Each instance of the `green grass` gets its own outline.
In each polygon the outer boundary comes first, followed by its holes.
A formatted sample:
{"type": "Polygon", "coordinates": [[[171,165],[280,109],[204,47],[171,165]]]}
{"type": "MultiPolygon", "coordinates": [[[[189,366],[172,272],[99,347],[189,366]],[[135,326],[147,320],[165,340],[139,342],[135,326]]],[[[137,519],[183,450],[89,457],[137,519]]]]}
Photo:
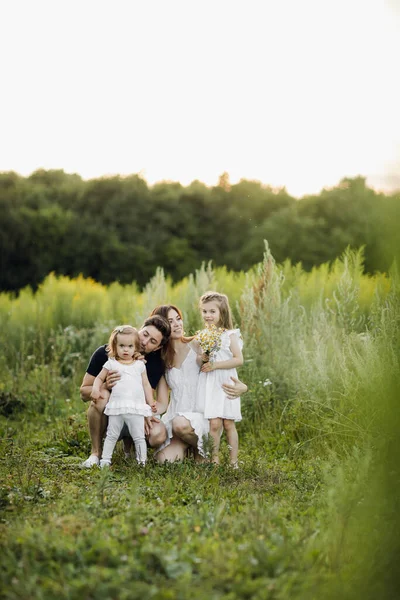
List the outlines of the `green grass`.
{"type": "Polygon", "coordinates": [[[362,273],[362,252],[347,252],[340,260],[305,273],[299,265],[276,265],[267,249],[264,262],[249,273],[236,275],[207,267],[174,286],[159,271],[142,294],[133,286],[101,286],[89,281],[49,277],[35,295],[26,290],[17,298],[0,294],[0,453],[1,598],[43,600],[173,599],[392,600],[398,593],[397,571],[400,558],[400,413],[398,406],[400,383],[400,286],[398,272],[370,277],[362,273]],[[229,469],[226,443],[222,448],[222,466],[198,465],[188,459],[181,464],[159,466],[151,458],[144,469],[126,461],[119,447],[111,471],[83,470],[79,466],[90,450],[86,421],[86,406],[79,398],[79,387],[91,350],[106,340],[111,325],[131,310],[137,322],[153,304],[170,300],[184,308],[187,332],[198,327],[196,305],[199,294],[210,286],[229,293],[245,342],[245,364],[239,375],[250,387],[242,401],[244,420],[238,427],[240,442],[240,470],[229,469]]]}
{"type": "Polygon", "coordinates": [[[33,427],[28,422],[13,429],[10,422],[4,424],[2,455],[6,457],[3,466],[9,474],[2,473],[2,583],[4,598],[282,598],[302,587],[305,571],[310,571],[318,555],[307,548],[318,527],[317,500],[320,493],[323,465],[321,461],[290,458],[284,453],[272,453],[269,439],[255,445],[252,436],[243,439],[240,471],[232,470],[227,464],[226,447],[222,466],[199,465],[188,459],[185,463],[160,466],[150,460],[145,469],[125,461],[119,448],[112,471],[81,470],[80,463],[85,454],[76,421],[82,421],[80,414],[56,425],[56,434],[51,423],[33,427]]]}

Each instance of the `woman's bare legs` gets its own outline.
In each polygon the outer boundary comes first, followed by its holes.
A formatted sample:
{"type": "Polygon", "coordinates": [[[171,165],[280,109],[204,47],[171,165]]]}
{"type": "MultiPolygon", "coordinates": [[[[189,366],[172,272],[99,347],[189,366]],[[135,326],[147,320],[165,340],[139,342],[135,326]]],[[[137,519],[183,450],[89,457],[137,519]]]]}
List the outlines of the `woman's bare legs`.
{"type": "Polygon", "coordinates": [[[160,465],[167,461],[173,463],[171,462],[181,461],[185,458],[188,445],[178,438],[172,437],[168,446],[159,452],[155,455],[155,459],[160,465]]]}
{"type": "Polygon", "coordinates": [[[230,453],[230,462],[233,467],[237,468],[238,462],[238,435],[234,420],[224,419],[223,422],[224,430],[225,430],[230,453]]]}
{"type": "Polygon", "coordinates": [[[172,421],[172,429],[174,437],[176,437],[180,439],[188,445],[192,446],[195,450],[197,448],[198,438],[193,429],[189,420],[182,416],[176,416],[172,421]]]}
{"type": "Polygon", "coordinates": [[[213,444],[212,453],[212,462],[219,465],[219,451],[221,432],[223,421],[221,418],[216,418],[214,419],[210,419],[210,435],[212,439],[213,444]]]}
{"type": "Polygon", "coordinates": [[[178,416],[173,419],[172,423],[172,427],[173,435],[181,440],[194,450],[194,458],[196,463],[202,463],[207,460],[199,453],[198,448],[198,437],[191,425],[190,421],[186,418],[182,416],[178,416]]]}

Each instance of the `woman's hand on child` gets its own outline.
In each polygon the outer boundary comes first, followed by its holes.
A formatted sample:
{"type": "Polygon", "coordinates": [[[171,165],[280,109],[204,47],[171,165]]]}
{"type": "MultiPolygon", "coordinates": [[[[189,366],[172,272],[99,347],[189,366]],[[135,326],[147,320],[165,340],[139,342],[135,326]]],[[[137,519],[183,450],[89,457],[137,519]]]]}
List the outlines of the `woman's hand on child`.
{"type": "Polygon", "coordinates": [[[209,354],[208,354],[205,352],[201,354],[201,359],[203,363],[208,363],[210,359],[209,354]]]}

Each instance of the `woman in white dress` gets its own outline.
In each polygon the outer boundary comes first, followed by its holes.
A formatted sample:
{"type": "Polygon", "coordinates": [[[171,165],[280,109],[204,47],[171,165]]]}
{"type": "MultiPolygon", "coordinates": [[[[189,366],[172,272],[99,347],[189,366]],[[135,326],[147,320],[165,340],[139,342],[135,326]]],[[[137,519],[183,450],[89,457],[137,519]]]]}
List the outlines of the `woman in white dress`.
{"type": "MultiPolygon", "coordinates": [[[[209,430],[209,420],[205,419],[203,414],[194,410],[196,399],[200,369],[197,360],[199,346],[193,339],[184,337],[182,312],[174,305],[164,305],[154,309],[153,314],[158,314],[167,319],[171,327],[171,334],[164,358],[166,366],[165,377],[170,393],[169,403],[166,411],[161,420],[165,424],[168,434],[166,442],[157,449],[155,456],[158,462],[181,460],[185,457],[188,448],[193,447],[197,458],[205,457],[203,446],[204,438],[208,436],[209,430]]],[[[166,407],[160,405],[160,399],[157,398],[160,412],[166,407]]]]}

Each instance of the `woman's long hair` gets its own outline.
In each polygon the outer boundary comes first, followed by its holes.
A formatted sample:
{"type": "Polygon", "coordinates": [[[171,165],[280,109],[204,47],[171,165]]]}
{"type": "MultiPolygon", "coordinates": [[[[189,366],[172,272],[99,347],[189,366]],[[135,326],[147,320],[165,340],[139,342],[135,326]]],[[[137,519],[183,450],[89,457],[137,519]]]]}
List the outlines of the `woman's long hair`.
{"type": "MultiPolygon", "coordinates": [[[[168,314],[170,310],[174,310],[180,317],[183,322],[183,316],[181,310],[175,305],[168,304],[166,305],[160,305],[154,308],[150,316],[158,315],[163,317],[168,323],[168,314]]],[[[161,351],[161,355],[164,362],[167,368],[172,368],[175,354],[171,337],[168,342],[162,347],[161,351]]],[[[182,336],[181,341],[185,343],[192,341],[194,336],[190,337],[182,336]]]]}

